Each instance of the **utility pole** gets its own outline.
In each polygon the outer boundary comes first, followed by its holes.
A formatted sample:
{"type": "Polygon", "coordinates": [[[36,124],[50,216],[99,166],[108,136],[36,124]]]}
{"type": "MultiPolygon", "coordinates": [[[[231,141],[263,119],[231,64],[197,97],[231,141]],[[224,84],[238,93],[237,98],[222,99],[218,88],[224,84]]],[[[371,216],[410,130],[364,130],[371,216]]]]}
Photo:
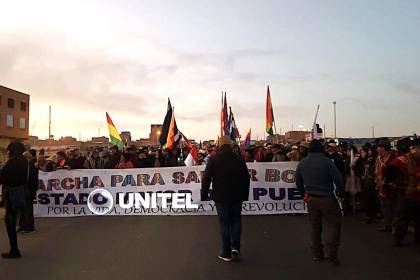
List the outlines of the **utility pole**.
{"type": "Polygon", "coordinates": [[[336,114],[336,101],[333,102],[334,108],[334,137],[336,140],[337,136],[337,129],[336,114]]]}
{"type": "Polygon", "coordinates": [[[372,126],[372,138],[375,138],[375,126],[372,126]]]}
{"type": "Polygon", "coordinates": [[[49,105],[49,126],[48,139],[49,139],[53,138],[51,136],[51,105],[49,105]]]}
{"type": "Polygon", "coordinates": [[[326,138],[326,123],[324,123],[323,128],[323,138],[326,138]]]}

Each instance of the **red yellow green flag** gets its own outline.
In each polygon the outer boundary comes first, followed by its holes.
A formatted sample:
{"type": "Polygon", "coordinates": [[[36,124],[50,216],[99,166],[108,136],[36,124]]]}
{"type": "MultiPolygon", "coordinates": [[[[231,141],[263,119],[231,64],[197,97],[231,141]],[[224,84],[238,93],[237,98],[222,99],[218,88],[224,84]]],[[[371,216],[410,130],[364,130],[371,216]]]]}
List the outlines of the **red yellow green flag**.
{"type": "Polygon", "coordinates": [[[267,91],[266,110],[266,132],[270,135],[272,136],[274,133],[273,129],[274,119],[273,109],[271,99],[270,93],[269,86],[267,86],[267,91]]]}
{"type": "Polygon", "coordinates": [[[109,131],[110,139],[112,144],[118,146],[118,147],[120,151],[123,150],[124,144],[115,126],[108,113],[106,113],[107,122],[109,131]]]}

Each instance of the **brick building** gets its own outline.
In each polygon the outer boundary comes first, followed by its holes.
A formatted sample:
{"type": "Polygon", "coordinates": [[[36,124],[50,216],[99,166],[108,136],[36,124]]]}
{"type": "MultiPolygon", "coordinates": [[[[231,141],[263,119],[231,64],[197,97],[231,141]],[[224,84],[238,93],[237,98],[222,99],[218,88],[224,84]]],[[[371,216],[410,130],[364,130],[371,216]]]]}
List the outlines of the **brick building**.
{"type": "Polygon", "coordinates": [[[28,139],[29,129],[29,108],[30,96],[26,94],[0,85],[0,162],[4,161],[5,149],[10,142],[14,140],[24,140],[28,139]]]}

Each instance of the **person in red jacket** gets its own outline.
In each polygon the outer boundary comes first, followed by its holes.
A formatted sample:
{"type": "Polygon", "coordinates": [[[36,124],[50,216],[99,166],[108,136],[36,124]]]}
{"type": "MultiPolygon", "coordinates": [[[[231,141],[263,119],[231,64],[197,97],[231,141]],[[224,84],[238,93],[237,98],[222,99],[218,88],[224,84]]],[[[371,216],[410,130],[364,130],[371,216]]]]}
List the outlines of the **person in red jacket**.
{"type": "MultiPolygon", "coordinates": [[[[412,149],[404,147],[404,154],[398,165],[396,165],[397,169],[397,175],[403,179],[404,189],[399,205],[400,205],[400,210],[395,223],[394,241],[396,246],[401,246],[405,237],[407,234],[410,222],[413,221],[415,232],[415,242],[420,244],[420,139],[416,139],[411,143],[412,149]]],[[[407,146],[409,144],[403,143],[407,146]]],[[[406,140],[407,143],[410,140],[406,140]]]]}
{"type": "Polygon", "coordinates": [[[121,159],[119,163],[117,164],[116,169],[126,169],[135,168],[135,166],[133,162],[131,160],[131,155],[127,153],[123,153],[121,157],[121,159]]]}
{"type": "Polygon", "coordinates": [[[377,145],[377,150],[378,156],[375,165],[376,189],[378,193],[380,200],[382,213],[384,217],[384,225],[376,230],[383,232],[392,232],[392,224],[394,219],[395,213],[396,198],[394,190],[392,188],[388,188],[384,181],[384,170],[396,156],[394,151],[392,151],[390,143],[388,139],[380,139],[377,145]]]}

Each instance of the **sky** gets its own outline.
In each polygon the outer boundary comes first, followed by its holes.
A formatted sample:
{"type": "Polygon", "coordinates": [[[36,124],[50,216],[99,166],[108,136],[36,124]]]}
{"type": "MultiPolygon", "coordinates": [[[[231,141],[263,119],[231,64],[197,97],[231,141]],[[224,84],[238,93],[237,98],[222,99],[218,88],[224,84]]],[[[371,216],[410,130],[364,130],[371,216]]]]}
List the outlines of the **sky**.
{"type": "Polygon", "coordinates": [[[44,138],[48,137],[48,105],[52,106],[52,132],[56,137],[70,135],[83,139],[108,134],[104,112],[108,111],[119,131],[130,130],[134,139],[149,137],[150,125],[163,122],[169,96],[175,111],[178,127],[187,136],[196,140],[215,139],[220,132],[221,91],[227,91],[228,105],[232,107],[239,130],[244,137],[251,127],[253,139],[264,138],[266,86],[270,86],[277,131],[311,129],[317,105],[321,104],[317,122],[326,129],[326,136],[332,136],[334,128],[333,101],[337,101],[337,135],[341,137],[370,137],[375,126],[375,136],[396,136],[420,133],[420,31],[420,1],[345,1],[313,0],[309,1],[259,0],[224,1],[214,0],[185,1],[175,0],[159,1],[125,0],[21,1],[0,0],[0,85],[31,94],[30,117],[30,134],[44,138]]]}

